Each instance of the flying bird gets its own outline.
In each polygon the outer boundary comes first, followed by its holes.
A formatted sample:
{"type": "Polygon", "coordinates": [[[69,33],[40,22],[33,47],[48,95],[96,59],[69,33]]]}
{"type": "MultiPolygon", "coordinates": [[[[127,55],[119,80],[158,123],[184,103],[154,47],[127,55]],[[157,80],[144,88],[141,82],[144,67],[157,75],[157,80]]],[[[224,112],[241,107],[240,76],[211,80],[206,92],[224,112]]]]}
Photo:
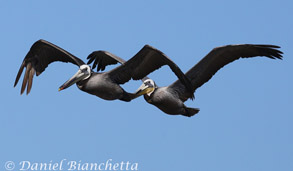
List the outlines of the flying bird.
{"type": "MultiPolygon", "coordinates": [[[[143,78],[143,83],[138,89],[135,93],[137,96],[144,95],[144,99],[149,103],[154,105],[164,112],[171,115],[181,115],[185,116],[190,117],[194,115],[199,112],[199,108],[192,108],[185,106],[184,102],[190,98],[193,99],[195,90],[211,79],[214,74],[220,69],[226,65],[238,59],[243,58],[250,58],[260,56],[264,56],[273,59],[282,59],[282,52],[278,50],[279,46],[271,45],[239,44],[241,45],[229,45],[215,48],[209,53],[199,62],[195,65],[187,72],[185,74],[191,82],[192,86],[192,92],[188,89],[178,80],[168,86],[164,87],[158,87],[153,80],[147,77],[143,78]]],[[[113,59],[113,56],[109,56],[111,53],[107,53],[107,57],[113,59]]]]}
{"type": "Polygon", "coordinates": [[[114,64],[118,62],[124,64],[107,72],[93,72],[89,65],[85,64],[82,60],[61,48],[45,40],[39,40],[34,43],[25,57],[21,65],[15,80],[14,87],[16,86],[23,72],[24,68],[26,68],[21,89],[21,95],[27,87],[27,95],[31,91],[34,74],[39,75],[47,68],[50,63],[55,62],[68,62],[78,66],[79,68],[75,74],[59,88],[59,91],[67,88],[76,83],[77,87],[81,90],[88,93],[99,97],[106,100],[113,100],[118,99],[124,101],[130,101],[137,96],[136,95],[125,91],[120,85],[125,83],[131,79],[138,80],[143,78],[150,73],[164,65],[168,65],[191,93],[192,89],[191,84],[189,80],[175,63],[173,62],[160,51],[147,45],[142,48],[136,55],[126,62],[122,59],[112,54],[112,59],[104,57],[108,53],[103,51],[95,51],[88,56],[89,62],[95,60],[95,56],[100,56],[99,61],[95,61],[93,66],[95,67],[98,62],[99,64],[97,69],[102,71],[106,68],[102,65],[107,65],[114,64]]]}

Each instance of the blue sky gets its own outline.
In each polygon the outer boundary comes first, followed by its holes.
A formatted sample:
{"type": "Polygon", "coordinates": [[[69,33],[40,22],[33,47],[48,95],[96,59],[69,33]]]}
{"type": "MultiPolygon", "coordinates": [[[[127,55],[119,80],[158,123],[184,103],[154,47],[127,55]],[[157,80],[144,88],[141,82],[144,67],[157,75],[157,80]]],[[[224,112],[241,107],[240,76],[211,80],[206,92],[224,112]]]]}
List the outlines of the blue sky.
{"type": "MultiPolygon", "coordinates": [[[[0,167],[5,171],[4,164],[8,161],[14,161],[18,170],[20,161],[56,163],[63,159],[82,163],[96,162],[100,163],[111,159],[115,162],[127,161],[138,164],[138,170],[145,171],[212,171],[218,170],[233,171],[273,171],[277,170],[288,171],[293,169],[292,106],[292,48],[293,44],[292,31],[292,2],[288,0],[274,1],[269,0],[261,1],[248,0],[244,1],[225,1],[114,1],[21,1],[17,2],[7,1],[0,3],[1,38],[0,40],[2,61],[1,70],[1,97],[0,134],[2,138],[0,149],[0,167]],[[197,107],[201,109],[200,113],[190,118],[166,115],[155,107],[145,102],[142,97],[129,103],[118,101],[106,101],[80,91],[75,85],[59,93],[58,88],[78,70],[76,66],[63,63],[52,63],[40,77],[35,77],[31,94],[20,96],[20,85],[13,89],[14,80],[21,63],[32,44],[39,39],[45,39],[63,48],[84,60],[93,50],[107,50],[125,59],[129,59],[147,43],[165,52],[185,73],[213,48],[221,45],[247,43],[279,45],[284,53],[284,60],[272,60],[265,58],[257,58],[237,61],[224,67],[206,84],[197,90],[194,101],[189,100],[185,104],[191,107],[197,107]]],[[[149,75],[160,86],[167,86],[177,79],[167,66],[149,75]]],[[[140,81],[130,81],[122,87],[131,92],[135,91],[141,83],[140,81]]]]}

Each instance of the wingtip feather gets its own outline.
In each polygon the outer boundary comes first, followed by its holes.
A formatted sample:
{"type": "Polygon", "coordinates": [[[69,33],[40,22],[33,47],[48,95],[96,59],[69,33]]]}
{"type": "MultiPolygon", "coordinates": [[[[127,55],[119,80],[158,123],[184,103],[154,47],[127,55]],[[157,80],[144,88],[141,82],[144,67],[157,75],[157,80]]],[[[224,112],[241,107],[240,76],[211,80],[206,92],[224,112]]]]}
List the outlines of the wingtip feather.
{"type": "Polygon", "coordinates": [[[29,73],[31,69],[31,63],[28,63],[26,67],[26,71],[24,77],[21,89],[21,96],[25,90],[26,86],[28,82],[29,73]]]}
{"type": "Polygon", "coordinates": [[[14,83],[14,88],[16,86],[20,78],[20,77],[22,74],[25,64],[25,63],[24,61],[21,65],[16,77],[16,79],[14,83]]]}
{"type": "Polygon", "coordinates": [[[35,73],[35,69],[32,67],[29,73],[28,81],[27,92],[27,96],[30,92],[32,87],[33,77],[35,73]]]}

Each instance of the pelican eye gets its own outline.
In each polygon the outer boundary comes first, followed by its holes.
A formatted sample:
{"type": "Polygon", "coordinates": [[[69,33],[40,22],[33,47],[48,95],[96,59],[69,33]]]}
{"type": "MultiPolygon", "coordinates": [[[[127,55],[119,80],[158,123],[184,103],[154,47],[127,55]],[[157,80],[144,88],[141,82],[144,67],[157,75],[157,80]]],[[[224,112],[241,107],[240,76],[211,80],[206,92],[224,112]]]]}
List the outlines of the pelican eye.
{"type": "Polygon", "coordinates": [[[147,85],[150,85],[150,81],[148,81],[143,84],[147,85]]]}
{"type": "Polygon", "coordinates": [[[144,85],[150,87],[154,87],[153,83],[150,81],[148,81],[144,83],[144,85]]]}
{"type": "Polygon", "coordinates": [[[86,72],[87,70],[87,68],[85,68],[81,69],[82,72],[86,72]]]}

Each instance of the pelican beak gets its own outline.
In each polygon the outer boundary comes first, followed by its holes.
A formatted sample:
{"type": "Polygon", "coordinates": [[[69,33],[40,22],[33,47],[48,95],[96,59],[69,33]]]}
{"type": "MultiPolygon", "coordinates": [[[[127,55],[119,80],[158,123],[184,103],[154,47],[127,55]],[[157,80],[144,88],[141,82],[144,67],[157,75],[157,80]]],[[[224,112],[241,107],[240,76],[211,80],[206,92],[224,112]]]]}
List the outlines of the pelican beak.
{"type": "Polygon", "coordinates": [[[155,89],[153,87],[149,87],[148,85],[143,84],[136,90],[135,94],[138,96],[146,94],[151,92],[155,89]]]}
{"type": "Polygon", "coordinates": [[[60,91],[69,87],[75,83],[76,83],[81,80],[88,76],[89,75],[87,75],[80,70],[78,70],[76,74],[73,76],[61,86],[59,87],[58,91],[60,91]]]}

